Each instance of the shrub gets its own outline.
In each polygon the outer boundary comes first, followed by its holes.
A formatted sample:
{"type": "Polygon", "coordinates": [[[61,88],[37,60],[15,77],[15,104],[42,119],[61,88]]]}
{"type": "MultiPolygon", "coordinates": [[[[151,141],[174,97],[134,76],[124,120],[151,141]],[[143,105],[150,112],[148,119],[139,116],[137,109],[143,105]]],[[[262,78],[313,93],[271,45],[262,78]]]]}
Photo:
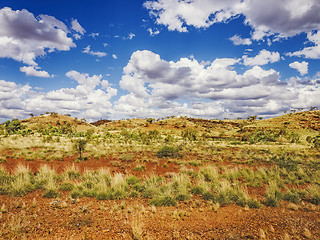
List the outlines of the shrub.
{"type": "Polygon", "coordinates": [[[4,125],[5,129],[8,134],[14,134],[24,127],[18,119],[14,119],[11,121],[9,120],[4,123],[4,125]]]}
{"type": "Polygon", "coordinates": [[[96,199],[101,200],[112,200],[113,198],[113,194],[111,189],[109,189],[111,188],[107,189],[104,191],[97,192],[96,197],[96,199]]]}
{"type": "Polygon", "coordinates": [[[191,128],[186,128],[188,129],[183,130],[181,134],[182,138],[187,139],[191,141],[196,141],[197,139],[197,132],[196,130],[191,128]]]}
{"type": "Polygon", "coordinates": [[[283,195],[278,186],[275,182],[271,182],[267,188],[266,193],[266,197],[264,203],[266,206],[270,206],[275,207],[279,206],[283,195]]]}
{"type": "Polygon", "coordinates": [[[173,158],[179,158],[183,156],[178,152],[180,151],[179,147],[171,146],[164,146],[158,150],[156,154],[157,157],[160,158],[170,157],[173,158]]]}
{"type": "Polygon", "coordinates": [[[134,169],[134,171],[145,171],[146,170],[146,166],[142,165],[138,166],[137,165],[134,169]]]}
{"type": "Polygon", "coordinates": [[[286,192],[283,196],[283,200],[288,201],[294,203],[299,203],[301,200],[301,198],[300,198],[298,193],[297,192],[293,190],[290,190],[286,192]]]}
{"type": "Polygon", "coordinates": [[[318,135],[314,137],[309,136],[306,138],[307,142],[308,142],[313,145],[312,146],[312,147],[318,149],[320,148],[320,135],[318,135]]]}
{"type": "Polygon", "coordinates": [[[205,191],[204,188],[203,188],[200,186],[196,186],[191,189],[191,193],[197,195],[202,195],[204,192],[205,191]]]}
{"type": "Polygon", "coordinates": [[[272,159],[280,168],[284,168],[289,171],[296,171],[298,167],[298,161],[297,161],[293,159],[287,154],[282,154],[274,157],[272,159]]]}
{"type": "Polygon", "coordinates": [[[214,202],[216,201],[216,198],[214,194],[210,192],[205,192],[202,196],[204,200],[208,200],[206,201],[210,200],[214,202]]]}
{"type": "Polygon", "coordinates": [[[140,182],[140,181],[137,177],[133,176],[130,176],[126,178],[126,182],[130,185],[134,185],[140,182]]]}
{"type": "Polygon", "coordinates": [[[307,197],[307,200],[311,203],[316,205],[320,205],[320,186],[313,184],[315,185],[311,185],[307,190],[307,194],[308,193],[306,197],[307,197]]]}
{"type": "Polygon", "coordinates": [[[159,206],[176,206],[177,204],[176,200],[171,196],[160,196],[150,201],[150,205],[159,206]]]}
{"type": "Polygon", "coordinates": [[[70,194],[70,197],[74,199],[79,198],[83,197],[82,196],[82,192],[78,189],[74,189],[70,194]]]}
{"type": "Polygon", "coordinates": [[[70,182],[64,182],[60,184],[59,189],[59,190],[66,191],[70,191],[74,189],[74,184],[70,182]]]}
{"type": "Polygon", "coordinates": [[[48,189],[48,191],[47,189],[43,195],[43,197],[48,198],[55,198],[59,196],[59,192],[53,189],[48,189]]]}

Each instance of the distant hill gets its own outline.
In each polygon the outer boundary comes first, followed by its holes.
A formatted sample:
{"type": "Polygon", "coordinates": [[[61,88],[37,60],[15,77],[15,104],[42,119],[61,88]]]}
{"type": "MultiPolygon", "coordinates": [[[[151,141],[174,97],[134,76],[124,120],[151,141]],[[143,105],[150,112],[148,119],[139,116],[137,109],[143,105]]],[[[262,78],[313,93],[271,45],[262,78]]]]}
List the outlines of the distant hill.
{"type": "Polygon", "coordinates": [[[72,126],[76,131],[85,131],[95,126],[80,120],[76,118],[73,118],[69,116],[56,114],[44,114],[46,115],[35,116],[21,121],[27,128],[32,129],[32,130],[41,128],[46,127],[51,124],[53,126],[59,126],[68,124],[72,126]]]}

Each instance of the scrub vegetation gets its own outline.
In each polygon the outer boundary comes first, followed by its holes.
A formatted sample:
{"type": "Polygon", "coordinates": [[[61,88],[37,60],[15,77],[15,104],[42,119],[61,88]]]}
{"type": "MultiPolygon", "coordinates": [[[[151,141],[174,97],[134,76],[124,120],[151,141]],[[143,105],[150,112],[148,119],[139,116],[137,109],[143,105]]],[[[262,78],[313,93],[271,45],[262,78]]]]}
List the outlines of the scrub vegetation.
{"type": "MultiPolygon", "coordinates": [[[[148,236],[146,223],[141,222],[144,218],[145,208],[150,208],[150,212],[156,216],[159,208],[171,212],[174,207],[174,221],[190,218],[195,208],[201,214],[207,213],[213,214],[229,208],[243,209],[244,212],[250,211],[263,212],[267,209],[285,209],[298,213],[307,209],[319,217],[320,193],[320,111],[308,111],[287,114],[273,119],[257,120],[257,116],[250,116],[246,119],[228,120],[207,120],[173,116],[160,119],[135,119],[111,121],[99,121],[91,124],[67,116],[51,113],[20,121],[16,119],[0,124],[0,198],[1,202],[0,223],[4,223],[0,233],[1,238],[13,238],[30,237],[37,233],[29,229],[27,222],[32,220],[27,210],[20,216],[14,214],[18,211],[7,202],[33,197],[30,209],[36,209],[43,198],[49,200],[51,207],[63,209],[83,201],[87,203],[100,204],[99,211],[107,209],[115,213],[127,210],[128,230],[132,239],[143,239],[148,236]],[[127,207],[130,203],[143,201],[142,205],[127,207]]],[[[88,206],[80,206],[79,213],[66,229],[75,225],[88,228],[94,226],[95,218],[86,215],[88,206]]],[[[250,237],[257,238],[266,235],[283,238],[291,233],[287,230],[280,234],[262,229],[250,237]]],[[[320,238],[319,227],[312,229],[307,228],[297,234],[320,238]]],[[[174,233],[182,238],[187,236],[174,233]]],[[[214,235],[222,237],[227,235],[214,235]]]]}

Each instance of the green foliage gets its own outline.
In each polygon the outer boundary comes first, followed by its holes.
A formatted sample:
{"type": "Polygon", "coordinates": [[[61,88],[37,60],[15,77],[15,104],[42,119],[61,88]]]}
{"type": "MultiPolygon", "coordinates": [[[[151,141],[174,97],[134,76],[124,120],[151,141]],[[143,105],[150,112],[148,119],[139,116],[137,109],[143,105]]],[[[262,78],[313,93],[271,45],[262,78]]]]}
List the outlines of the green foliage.
{"type": "Polygon", "coordinates": [[[147,124],[151,124],[156,120],[153,118],[147,118],[146,120],[147,124]]]}
{"type": "Polygon", "coordinates": [[[146,166],[142,165],[138,166],[137,165],[134,169],[134,171],[145,171],[146,170],[146,166]]]}
{"type": "Polygon", "coordinates": [[[286,201],[293,202],[293,203],[297,203],[301,202],[301,199],[298,192],[294,190],[290,190],[288,191],[284,194],[282,199],[286,201]]]}
{"type": "Polygon", "coordinates": [[[289,155],[290,154],[284,153],[279,154],[281,155],[277,155],[272,158],[272,161],[276,163],[280,168],[284,168],[289,171],[296,171],[298,167],[299,162],[289,155]]]}
{"type": "Polygon", "coordinates": [[[86,145],[88,141],[89,140],[85,139],[79,138],[81,139],[76,139],[74,142],[74,143],[73,147],[76,152],[79,153],[80,156],[79,157],[80,160],[82,160],[82,154],[85,149],[86,145]]]}
{"type": "Polygon", "coordinates": [[[315,185],[311,185],[307,190],[307,195],[306,197],[309,202],[316,205],[320,205],[320,186],[313,184],[315,185]]]}
{"type": "Polygon", "coordinates": [[[130,185],[132,185],[136,184],[140,182],[139,178],[138,178],[135,176],[130,176],[126,178],[126,182],[130,185]]]}
{"type": "Polygon", "coordinates": [[[43,197],[48,198],[55,198],[59,196],[59,192],[53,189],[48,189],[48,191],[47,189],[43,195],[43,197]]]}
{"type": "Polygon", "coordinates": [[[286,138],[292,143],[298,143],[300,139],[300,137],[297,133],[293,132],[290,132],[292,133],[286,135],[286,138]]]}
{"type": "Polygon", "coordinates": [[[74,184],[70,182],[64,182],[60,184],[59,189],[59,190],[66,191],[70,191],[74,189],[74,184]]]}
{"type": "Polygon", "coordinates": [[[83,194],[82,195],[82,191],[78,189],[75,189],[70,193],[70,197],[74,199],[81,198],[83,194]]]}
{"type": "Polygon", "coordinates": [[[269,131],[266,130],[262,131],[261,131],[258,130],[254,132],[249,132],[243,135],[241,140],[250,142],[252,144],[259,142],[276,142],[281,134],[279,132],[269,131]]]}
{"type": "Polygon", "coordinates": [[[187,139],[185,140],[196,141],[197,139],[197,135],[198,135],[196,130],[192,128],[186,128],[188,129],[184,129],[181,134],[182,138],[187,139]]]}
{"type": "Polygon", "coordinates": [[[278,186],[275,182],[271,182],[267,188],[266,193],[266,197],[264,203],[267,207],[268,206],[276,207],[280,205],[280,202],[283,196],[283,195],[278,186]]]}
{"type": "Polygon", "coordinates": [[[320,135],[318,135],[314,137],[309,136],[306,138],[307,142],[309,142],[312,146],[313,148],[320,149],[320,135]]]}
{"type": "Polygon", "coordinates": [[[160,196],[150,201],[150,205],[159,206],[176,206],[177,204],[176,200],[171,196],[160,196]]]}
{"type": "Polygon", "coordinates": [[[4,124],[5,129],[8,134],[14,134],[18,132],[20,130],[24,128],[24,127],[18,119],[12,119],[14,120],[9,121],[11,120],[6,121],[4,124]]]}
{"type": "Polygon", "coordinates": [[[162,147],[157,151],[156,156],[159,158],[171,157],[172,158],[179,158],[183,156],[179,153],[180,149],[179,147],[173,146],[164,146],[162,147]]]}

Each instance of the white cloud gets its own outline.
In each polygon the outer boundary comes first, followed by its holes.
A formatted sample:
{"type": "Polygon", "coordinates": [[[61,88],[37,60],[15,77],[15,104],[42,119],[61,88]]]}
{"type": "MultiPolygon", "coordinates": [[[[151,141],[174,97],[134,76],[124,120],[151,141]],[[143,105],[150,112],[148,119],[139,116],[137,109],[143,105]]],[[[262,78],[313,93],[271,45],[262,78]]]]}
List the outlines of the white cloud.
{"type": "Polygon", "coordinates": [[[252,58],[251,58],[246,55],[243,56],[243,64],[248,66],[261,65],[265,65],[269,63],[271,63],[278,62],[280,59],[280,54],[277,52],[271,52],[264,49],[262,50],[261,50],[259,54],[252,58]]]}
{"type": "Polygon", "coordinates": [[[226,117],[246,117],[253,114],[272,116],[290,108],[294,106],[307,107],[320,105],[315,98],[320,94],[316,90],[320,83],[316,81],[305,83],[298,81],[284,82],[280,81],[278,72],[272,69],[264,71],[260,66],[255,66],[240,75],[232,66],[240,62],[235,59],[216,59],[208,65],[203,65],[195,59],[182,58],[176,62],[163,60],[159,55],[149,51],[136,51],[131,57],[127,65],[124,69],[124,73],[120,82],[120,87],[129,93],[121,96],[114,108],[115,112],[122,117],[159,117],[169,115],[184,115],[207,118],[226,117]],[[309,95],[308,103],[301,102],[297,104],[296,99],[305,99],[309,95]]]}
{"type": "Polygon", "coordinates": [[[314,46],[304,48],[302,50],[287,54],[290,56],[296,56],[301,57],[303,56],[307,58],[314,59],[320,59],[320,31],[318,31],[314,33],[308,33],[307,36],[308,39],[314,46]]]}
{"type": "Polygon", "coordinates": [[[235,45],[251,45],[252,43],[251,39],[247,38],[241,38],[240,36],[236,35],[232,36],[234,37],[229,38],[233,43],[235,45]]]}
{"type": "Polygon", "coordinates": [[[48,52],[52,52],[57,50],[62,51],[68,51],[72,47],[76,47],[72,39],[67,36],[69,31],[65,24],[51,16],[41,15],[36,18],[33,14],[26,10],[20,10],[14,11],[10,8],[7,7],[0,9],[0,58],[11,58],[29,65],[38,65],[35,61],[37,57],[46,55],[48,52]]]}
{"type": "Polygon", "coordinates": [[[295,69],[300,72],[301,76],[302,76],[308,73],[308,62],[302,61],[304,62],[300,62],[302,63],[296,61],[294,62],[289,64],[290,67],[295,69]]]}
{"type": "Polygon", "coordinates": [[[148,28],[147,31],[149,32],[150,36],[155,36],[159,34],[161,32],[157,29],[153,30],[152,28],[148,28]]]}
{"type": "Polygon", "coordinates": [[[77,19],[73,19],[75,20],[72,20],[71,25],[72,25],[72,29],[78,33],[82,35],[84,35],[84,34],[86,31],[79,23],[77,19]]]}
{"type": "Polygon", "coordinates": [[[27,76],[32,76],[48,78],[51,77],[48,72],[41,70],[36,70],[40,68],[39,67],[29,66],[23,66],[25,67],[20,67],[20,71],[23,72],[25,72],[27,76]]]}
{"type": "Polygon", "coordinates": [[[76,81],[76,87],[72,88],[63,88],[45,93],[33,90],[29,85],[17,85],[17,83],[0,80],[0,118],[25,118],[30,113],[38,114],[50,111],[58,112],[62,114],[68,113],[80,118],[86,118],[92,120],[102,118],[110,118],[112,111],[112,103],[110,102],[111,98],[117,94],[117,90],[111,87],[107,80],[103,80],[101,75],[95,75],[91,76],[85,73],[80,73],[73,70],[66,73],[66,76],[76,81]]]}
{"type": "Polygon", "coordinates": [[[99,57],[103,57],[107,55],[107,53],[98,51],[92,51],[90,45],[88,45],[88,46],[84,48],[82,52],[85,53],[89,54],[90,55],[99,57]]]}
{"type": "Polygon", "coordinates": [[[88,35],[95,39],[97,37],[101,34],[99,33],[92,33],[88,35]]]}
{"type": "Polygon", "coordinates": [[[135,38],[135,34],[133,33],[129,33],[128,37],[127,38],[127,39],[132,40],[133,38],[134,36],[135,38]]]}
{"type": "Polygon", "coordinates": [[[256,40],[260,40],[267,36],[274,34],[281,37],[287,37],[296,35],[303,32],[309,32],[313,30],[320,30],[320,2],[317,0],[269,0],[265,1],[257,0],[195,0],[191,1],[169,0],[152,0],[145,2],[144,6],[149,10],[150,15],[155,17],[157,24],[167,26],[168,29],[172,31],[187,32],[190,26],[197,28],[206,28],[216,23],[225,22],[241,15],[245,17],[245,23],[251,26],[254,30],[252,38],[256,40]]]}
{"type": "Polygon", "coordinates": [[[115,59],[117,59],[118,58],[116,54],[114,54],[111,56],[115,59]]]}

